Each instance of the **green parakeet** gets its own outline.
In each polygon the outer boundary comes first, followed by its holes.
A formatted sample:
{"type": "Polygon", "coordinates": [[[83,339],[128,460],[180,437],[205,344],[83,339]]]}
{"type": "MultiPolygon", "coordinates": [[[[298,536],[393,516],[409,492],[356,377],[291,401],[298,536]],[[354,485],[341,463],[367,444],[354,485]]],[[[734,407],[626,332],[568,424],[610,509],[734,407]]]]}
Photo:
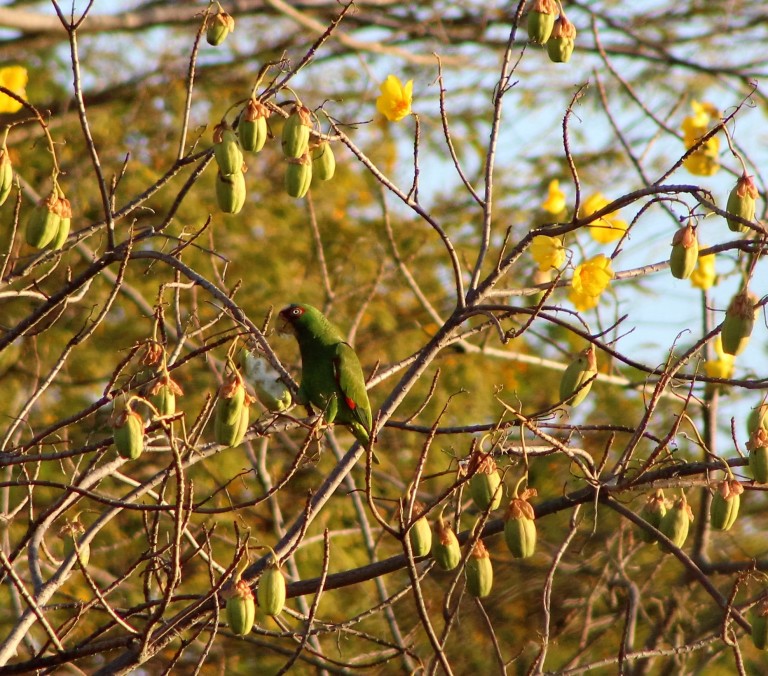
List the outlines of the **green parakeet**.
{"type": "Polygon", "coordinates": [[[347,425],[358,441],[366,447],[369,442],[372,425],[372,414],[365,383],[365,378],[358,358],[352,347],[343,338],[339,332],[318,309],[306,304],[292,304],[279,312],[282,322],[281,331],[288,331],[294,334],[298,341],[302,362],[302,378],[298,393],[298,403],[311,404],[324,413],[326,422],[347,425]]]}

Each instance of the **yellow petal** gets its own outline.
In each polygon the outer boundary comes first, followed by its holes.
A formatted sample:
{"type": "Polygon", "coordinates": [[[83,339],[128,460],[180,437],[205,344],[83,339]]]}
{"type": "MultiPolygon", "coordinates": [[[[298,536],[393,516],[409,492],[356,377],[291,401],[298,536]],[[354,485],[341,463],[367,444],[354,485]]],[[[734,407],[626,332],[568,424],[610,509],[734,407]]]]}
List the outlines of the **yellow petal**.
{"type": "Polygon", "coordinates": [[[548,188],[548,194],[546,199],[541,205],[542,209],[554,215],[557,215],[564,211],[566,204],[566,198],[564,192],[559,187],[559,181],[555,179],[550,181],[548,188]]]}

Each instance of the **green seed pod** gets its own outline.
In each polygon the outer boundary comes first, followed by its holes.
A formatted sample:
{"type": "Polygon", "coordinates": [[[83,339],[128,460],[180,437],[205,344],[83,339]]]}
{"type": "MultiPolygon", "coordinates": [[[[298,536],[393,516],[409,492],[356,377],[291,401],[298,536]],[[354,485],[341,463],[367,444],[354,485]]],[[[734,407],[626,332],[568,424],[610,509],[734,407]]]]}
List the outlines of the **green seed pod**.
{"type": "Polygon", "coordinates": [[[580,404],[586,397],[597,374],[595,347],[591,345],[580,353],[576,360],[569,365],[563,373],[560,385],[560,400],[574,407],[580,404]]]}
{"type": "MultiPolygon", "coordinates": [[[[754,221],[756,206],[756,200],[759,193],[751,177],[744,173],[738,180],[728,197],[726,209],[729,213],[740,217],[748,221],[754,221]]],[[[728,228],[734,232],[748,232],[750,229],[745,225],[731,218],[727,218],[728,228]]]]}
{"type": "Polygon", "coordinates": [[[450,525],[445,523],[441,516],[436,523],[437,538],[433,541],[431,555],[438,567],[446,571],[453,570],[459,563],[461,559],[461,549],[456,535],[450,525]]]}
{"type": "Polygon", "coordinates": [[[265,144],[268,134],[267,118],[269,117],[269,109],[263,104],[254,98],[250,98],[247,104],[237,129],[237,133],[239,138],[242,149],[251,152],[258,152],[262,150],[265,144]]]}
{"type": "MultiPolygon", "coordinates": [[[[408,532],[412,553],[415,558],[424,556],[430,553],[432,546],[432,532],[426,517],[422,516],[415,521],[408,532]]],[[[414,511],[420,510],[421,505],[414,506],[414,511]]]]}
{"type": "Polygon", "coordinates": [[[289,158],[300,158],[306,154],[308,149],[311,128],[312,126],[311,114],[308,108],[296,103],[293,107],[292,111],[284,124],[281,139],[281,144],[284,154],[289,158]]]}
{"type": "Polygon", "coordinates": [[[726,312],[726,316],[722,326],[721,335],[723,352],[732,355],[738,355],[746,348],[753,329],[756,317],[756,309],[757,297],[745,289],[733,297],[726,312]]]}
{"type": "Polygon", "coordinates": [[[312,149],[312,171],[313,177],[321,181],[326,181],[331,179],[335,173],[336,163],[333,151],[329,142],[321,140],[320,144],[312,149]]]}
{"type": "Polygon", "coordinates": [[[752,435],[747,445],[749,452],[749,465],[755,481],[759,483],[768,483],[768,430],[761,427],[756,430],[752,435]]]}
{"type": "Polygon", "coordinates": [[[738,515],[740,504],[740,495],[743,491],[743,487],[740,482],[733,480],[727,480],[720,483],[717,488],[712,499],[710,510],[710,521],[713,528],[725,531],[729,530],[735,522],[738,515]]]}
{"type": "Polygon", "coordinates": [[[536,489],[527,489],[518,497],[514,497],[510,502],[505,515],[504,534],[506,543],[509,550],[515,558],[527,558],[533,555],[535,551],[537,533],[535,523],[535,512],[527,499],[536,495],[536,489]]]}
{"type": "Polygon", "coordinates": [[[225,379],[219,390],[219,407],[220,413],[217,414],[224,423],[234,425],[238,423],[240,419],[242,409],[246,401],[246,392],[242,377],[237,371],[232,371],[225,379]]]}
{"type": "Polygon", "coordinates": [[[171,378],[169,374],[165,373],[152,386],[149,393],[153,404],[157,409],[160,416],[170,416],[175,414],[176,410],[176,397],[183,395],[183,389],[171,378]]]}
{"type": "Polygon", "coordinates": [[[5,145],[0,150],[0,206],[7,200],[13,185],[13,170],[8,151],[5,145]]]}
{"type": "Polygon", "coordinates": [[[270,411],[277,412],[283,411],[290,407],[292,400],[291,392],[282,381],[277,371],[272,368],[263,358],[256,357],[245,349],[241,354],[240,363],[248,381],[254,388],[259,399],[270,411]]]}
{"type": "Polygon", "coordinates": [[[229,175],[224,175],[218,171],[216,182],[216,195],[218,205],[222,212],[232,214],[236,214],[240,212],[244,204],[246,196],[246,192],[245,181],[243,172],[239,172],[229,175]]]}
{"type": "Polygon", "coordinates": [[[218,12],[208,19],[208,24],[206,32],[206,39],[209,44],[213,46],[217,46],[223,43],[227,36],[234,31],[235,23],[233,17],[220,8],[218,12]]]}
{"type": "MultiPolygon", "coordinates": [[[[657,489],[655,493],[648,496],[645,504],[640,513],[641,517],[657,529],[659,529],[661,521],[664,516],[667,512],[667,502],[662,489],[657,489]]],[[[639,536],[642,541],[650,543],[656,541],[654,535],[641,528],[639,532],[639,536]]]]}
{"type": "Polygon", "coordinates": [[[658,529],[671,540],[676,547],[681,548],[687,538],[690,524],[694,517],[691,509],[684,495],[675,501],[672,507],[662,518],[658,529]]]}
{"type": "Polygon", "coordinates": [[[58,212],[58,196],[55,189],[47,198],[34,207],[27,222],[26,233],[26,243],[37,249],[42,249],[52,242],[59,230],[61,218],[58,212]]]}
{"type": "Polygon", "coordinates": [[[238,137],[236,133],[229,127],[225,124],[221,123],[214,128],[214,154],[220,173],[226,176],[237,173],[242,173],[243,167],[243,156],[238,137]]]}
{"type": "Polygon", "coordinates": [[[305,196],[309,189],[312,178],[312,162],[307,152],[302,157],[295,159],[289,158],[285,176],[285,185],[287,193],[292,197],[297,198],[301,198],[305,196]]]}
{"type": "Polygon", "coordinates": [[[257,592],[257,596],[258,604],[264,613],[271,616],[276,616],[280,614],[284,608],[286,597],[286,586],[285,579],[281,570],[273,562],[263,571],[258,583],[257,592]]]}
{"type": "Polygon", "coordinates": [[[752,409],[747,419],[747,433],[750,438],[758,428],[762,428],[768,431],[768,403],[763,403],[752,409]]]}
{"type": "Polygon", "coordinates": [[[751,634],[753,643],[758,650],[766,650],[768,647],[768,599],[763,599],[754,606],[750,611],[750,618],[752,631],[751,634]]]}
{"type": "Polygon", "coordinates": [[[127,408],[115,415],[115,421],[113,426],[114,444],[120,456],[126,459],[135,460],[142,454],[144,442],[144,424],[140,415],[129,408],[127,408]]]}
{"type": "Polygon", "coordinates": [[[503,491],[502,482],[495,462],[491,456],[480,451],[474,451],[470,457],[467,470],[471,477],[469,481],[469,490],[473,501],[480,511],[492,511],[500,507],[503,491]]]}
{"type": "Polygon", "coordinates": [[[547,43],[553,30],[555,23],[555,16],[558,10],[554,0],[534,0],[528,14],[527,25],[529,40],[534,43],[543,45],[547,43]]]}
{"type": "Polygon", "coordinates": [[[471,595],[477,598],[482,598],[486,597],[490,594],[493,583],[493,571],[489,553],[482,541],[483,540],[477,540],[467,560],[465,570],[467,589],[471,595]]]}
{"type": "Polygon", "coordinates": [[[672,244],[672,250],[670,258],[670,269],[673,276],[678,279],[688,279],[693,272],[696,266],[698,259],[698,242],[693,224],[690,220],[687,226],[678,230],[673,237],[672,244]]]}
{"type": "Polygon", "coordinates": [[[226,608],[228,623],[232,632],[236,635],[241,636],[248,635],[252,630],[255,620],[255,603],[253,594],[246,580],[238,579],[234,584],[230,597],[227,599],[226,608]]]}
{"type": "Polygon", "coordinates": [[[561,12],[559,17],[555,22],[549,39],[546,43],[548,55],[551,61],[555,63],[567,63],[570,59],[575,47],[576,30],[574,25],[567,18],[564,12],[561,12]]]}
{"type": "Polygon", "coordinates": [[[242,442],[246,434],[249,421],[250,402],[248,401],[243,406],[240,411],[239,418],[234,423],[228,423],[224,421],[224,414],[218,415],[222,408],[221,402],[217,406],[217,414],[215,418],[214,427],[215,438],[218,443],[226,447],[231,448],[239,446],[242,442]]]}

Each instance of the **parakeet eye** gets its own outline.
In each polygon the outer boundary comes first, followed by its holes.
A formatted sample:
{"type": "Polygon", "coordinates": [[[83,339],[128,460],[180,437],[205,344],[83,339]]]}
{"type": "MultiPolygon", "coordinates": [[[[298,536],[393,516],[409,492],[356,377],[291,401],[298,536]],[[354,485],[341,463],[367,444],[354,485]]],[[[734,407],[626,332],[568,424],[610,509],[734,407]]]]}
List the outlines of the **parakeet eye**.
{"type": "Polygon", "coordinates": [[[291,309],[291,315],[296,317],[301,315],[303,313],[303,309],[298,307],[295,307],[291,309]]]}

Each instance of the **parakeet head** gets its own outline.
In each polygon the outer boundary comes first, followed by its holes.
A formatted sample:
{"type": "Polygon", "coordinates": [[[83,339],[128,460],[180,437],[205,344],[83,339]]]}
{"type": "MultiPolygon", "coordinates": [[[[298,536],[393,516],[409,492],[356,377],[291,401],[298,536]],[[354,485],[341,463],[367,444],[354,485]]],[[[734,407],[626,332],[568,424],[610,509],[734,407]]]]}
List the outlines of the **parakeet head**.
{"type": "Polygon", "coordinates": [[[279,314],[278,333],[291,333],[300,339],[317,339],[324,343],[333,343],[343,340],[335,327],[329,322],[321,312],[311,305],[294,303],[281,310],[279,314]]]}

